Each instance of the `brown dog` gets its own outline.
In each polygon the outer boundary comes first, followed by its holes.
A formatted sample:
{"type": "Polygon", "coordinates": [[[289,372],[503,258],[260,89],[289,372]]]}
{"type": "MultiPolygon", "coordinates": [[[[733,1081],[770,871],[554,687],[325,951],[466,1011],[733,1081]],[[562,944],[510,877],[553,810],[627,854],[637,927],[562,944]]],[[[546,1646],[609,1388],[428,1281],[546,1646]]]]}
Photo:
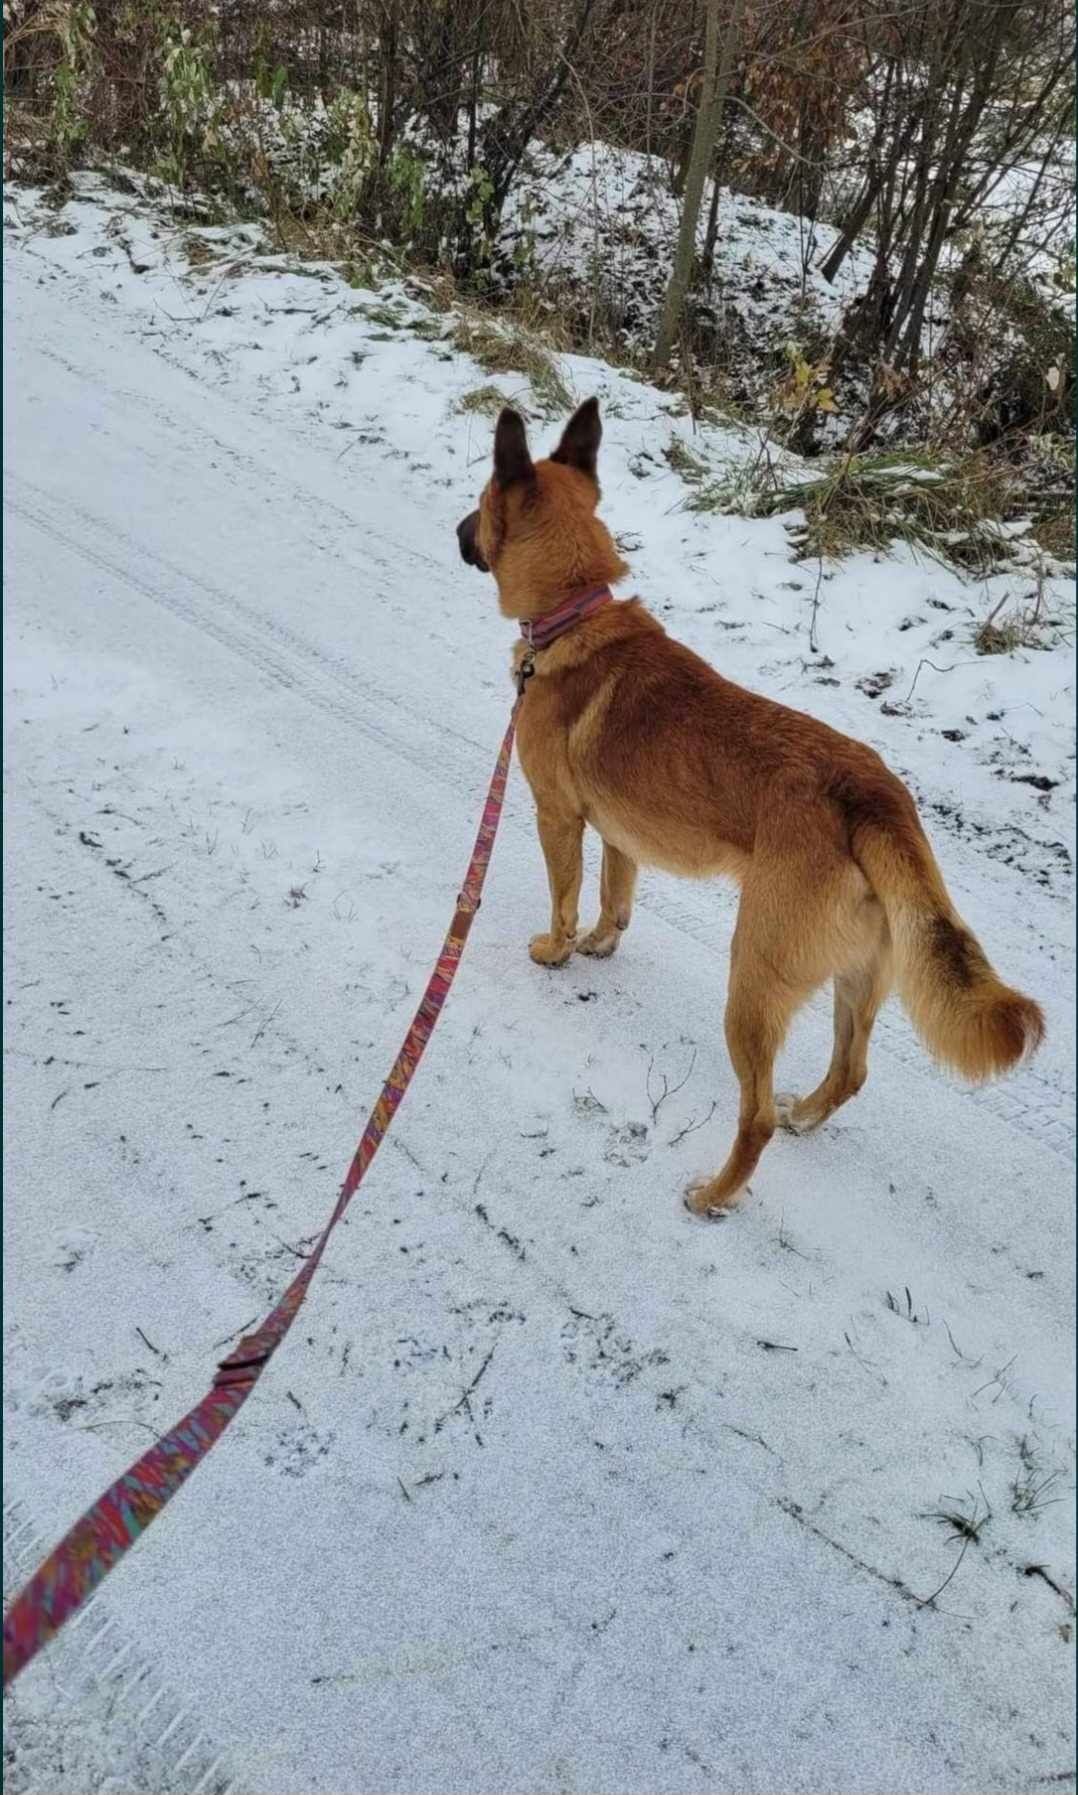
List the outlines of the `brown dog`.
{"type": "Polygon", "coordinates": [[[534,797],[551,892],[551,927],[530,941],[532,959],[559,966],[575,951],[609,956],[629,922],[638,864],[650,864],[688,876],[731,875],[742,885],[725,1016],[726,1039],[741,1089],[738,1134],[722,1172],[687,1193],[689,1208],[701,1215],[729,1207],[743,1190],[779,1120],[797,1132],[816,1127],[863,1087],[873,1019],[894,981],[916,1028],[933,1054],[973,1081],[1003,1072],[1037,1047],[1045,1028],[1039,1005],[1003,984],[955,911],[907,790],[873,751],[814,719],[736,686],[667,635],[637,600],[604,603],[605,588],[628,572],[597,515],[598,402],[589,399],[572,417],[552,458],[532,463],[521,417],[503,410],[496,426],[493,473],[474,512],[457,527],[462,557],[496,579],[501,612],[538,641],[586,593],[585,615],[545,648],[518,643],[514,665],[528,677],[518,725],[519,755],[534,797]],[[834,1049],[820,1087],[799,1101],[773,1096],[772,1065],[795,1011],[829,978],[834,982],[834,1049]],[[603,837],[599,919],[583,939],[576,936],[585,822],[603,837]]]}

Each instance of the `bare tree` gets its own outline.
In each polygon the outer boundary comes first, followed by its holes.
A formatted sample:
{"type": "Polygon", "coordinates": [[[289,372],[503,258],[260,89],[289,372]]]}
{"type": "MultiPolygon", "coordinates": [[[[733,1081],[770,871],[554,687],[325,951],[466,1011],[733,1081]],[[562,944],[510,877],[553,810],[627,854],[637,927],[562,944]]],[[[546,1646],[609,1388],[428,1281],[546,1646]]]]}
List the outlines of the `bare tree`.
{"type": "Polygon", "coordinates": [[[735,0],[724,32],[720,20],[720,0],[707,0],[704,62],[691,150],[684,183],[678,239],[652,358],[653,368],[659,372],[667,366],[680,329],[696,258],[697,233],[707,174],[721,130],[731,67],[740,37],[746,0],[735,0]]]}

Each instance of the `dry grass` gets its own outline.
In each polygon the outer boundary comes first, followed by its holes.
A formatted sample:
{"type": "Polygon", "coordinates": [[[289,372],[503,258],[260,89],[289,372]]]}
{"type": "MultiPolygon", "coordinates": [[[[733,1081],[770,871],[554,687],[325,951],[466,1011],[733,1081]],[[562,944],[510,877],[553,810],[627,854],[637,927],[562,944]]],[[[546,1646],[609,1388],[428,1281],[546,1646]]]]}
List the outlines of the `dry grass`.
{"type": "Polygon", "coordinates": [[[494,384],[487,384],[466,392],[457,400],[455,409],[461,414],[495,418],[500,411],[511,403],[510,397],[494,384]]]}
{"type": "Polygon", "coordinates": [[[196,234],[189,234],[182,241],[181,247],[183,255],[190,268],[201,268],[211,263],[218,258],[218,253],[210,243],[196,234]]]}
{"type": "Polygon", "coordinates": [[[1075,513],[1072,505],[1064,504],[1044,512],[1034,520],[1031,532],[1032,537],[1047,555],[1063,563],[1073,563],[1076,559],[1075,513]]]}
{"type": "Polygon", "coordinates": [[[542,413],[548,416],[560,415],[571,410],[574,402],[572,393],[562,378],[553,355],[537,338],[516,327],[473,314],[462,314],[453,330],[451,340],[458,350],[469,355],[488,373],[494,375],[516,372],[526,376],[542,413]]]}
{"type": "Polygon", "coordinates": [[[1036,578],[1033,588],[1018,599],[1005,595],[976,629],[973,640],[977,653],[983,655],[1008,654],[1020,649],[1048,650],[1073,634],[1075,614],[1049,599],[1042,574],[1036,578]]]}
{"type": "Polygon", "coordinates": [[[805,525],[795,533],[800,556],[835,558],[859,549],[883,550],[898,538],[981,574],[991,571],[1006,554],[1008,537],[998,529],[998,520],[1013,512],[1016,496],[1014,477],[1004,465],[981,451],[951,463],[920,451],[839,457],[822,476],[802,483],[762,483],[755,492],[746,492],[740,481],[735,492],[727,483],[700,489],[689,502],[689,508],[703,510],[742,509],[756,515],[774,515],[797,509],[804,511],[805,525]]]}
{"type": "Polygon", "coordinates": [[[950,1505],[927,1513],[924,1518],[936,1521],[952,1529],[952,1541],[978,1542],[985,1527],[992,1517],[986,1498],[982,1514],[978,1497],[971,1495],[959,1500],[943,1498],[950,1505]]]}
{"type": "Polygon", "coordinates": [[[664,451],[664,457],[671,468],[690,486],[700,486],[706,478],[708,471],[706,464],[688,448],[683,439],[677,436],[673,436],[664,451]]]}
{"type": "Polygon", "coordinates": [[[1024,1435],[1018,1443],[1020,1468],[1011,1486],[1011,1509],[1015,1515],[1037,1517],[1045,1508],[1055,1505],[1063,1499],[1063,1493],[1049,1493],[1059,1490],[1063,1473],[1056,1467],[1047,1466],[1041,1457],[1039,1443],[1029,1435],[1024,1435]]]}

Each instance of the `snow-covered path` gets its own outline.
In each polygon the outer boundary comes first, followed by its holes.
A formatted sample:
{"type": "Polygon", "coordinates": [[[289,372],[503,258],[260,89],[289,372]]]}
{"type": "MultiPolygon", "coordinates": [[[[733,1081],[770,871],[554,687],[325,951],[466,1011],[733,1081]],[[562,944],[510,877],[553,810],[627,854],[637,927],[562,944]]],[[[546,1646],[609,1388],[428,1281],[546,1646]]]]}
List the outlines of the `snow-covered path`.
{"type": "MultiPolygon", "coordinates": [[[[998,1090],[969,1094],[931,1068],[896,1010],[884,1019],[866,1093],[813,1140],[776,1140],[741,1211],[720,1226],[691,1224],[678,1201],[687,1176],[722,1160],[737,1102],[720,1029],[733,896],[650,876],[620,956],[543,974],[524,952],[546,894],[526,793],[516,772],[483,908],[447,1012],[400,1118],[329,1254],[298,1326],[228,1436],[107,1584],[86,1620],[24,1675],[10,1702],[10,1788],[284,1791],[996,1791],[1064,1787],[1072,1764],[1072,956],[1068,904],[971,840],[938,841],[955,897],[1004,973],[1046,1001],[1052,1037],[1041,1061],[998,1090]],[[936,1607],[924,1607],[962,1551],[940,1513],[991,1511],[936,1607]]],[[[487,584],[458,564],[452,529],[483,477],[464,455],[436,469],[304,431],[240,384],[218,391],[95,290],[9,251],[6,281],[7,1409],[9,1579],[20,1576],[135,1452],[200,1394],[227,1341],[267,1309],[322,1219],[441,942],[510,700],[506,635],[487,584]]],[[[783,1082],[814,1081],[828,1054],[829,1006],[823,998],[798,1022],[783,1082]]]]}

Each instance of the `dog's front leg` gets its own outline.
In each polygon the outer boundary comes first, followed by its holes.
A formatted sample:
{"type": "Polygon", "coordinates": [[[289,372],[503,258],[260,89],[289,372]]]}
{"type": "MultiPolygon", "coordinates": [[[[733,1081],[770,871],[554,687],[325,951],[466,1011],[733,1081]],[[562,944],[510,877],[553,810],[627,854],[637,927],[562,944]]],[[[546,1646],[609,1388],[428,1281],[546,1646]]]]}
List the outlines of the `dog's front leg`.
{"type": "Polygon", "coordinates": [[[529,950],[533,961],[548,966],[558,966],[568,960],[575,946],[578,921],[578,905],[582,879],[582,852],[583,818],[565,812],[539,807],[537,813],[538,830],[546,864],[551,896],[551,921],[549,933],[536,935],[531,940],[529,950]]]}
{"type": "Polygon", "coordinates": [[[617,848],[604,841],[600,886],[601,903],[600,916],[594,928],[578,942],[578,952],[598,957],[607,957],[615,951],[622,933],[629,925],[637,873],[637,865],[617,848]]]}

